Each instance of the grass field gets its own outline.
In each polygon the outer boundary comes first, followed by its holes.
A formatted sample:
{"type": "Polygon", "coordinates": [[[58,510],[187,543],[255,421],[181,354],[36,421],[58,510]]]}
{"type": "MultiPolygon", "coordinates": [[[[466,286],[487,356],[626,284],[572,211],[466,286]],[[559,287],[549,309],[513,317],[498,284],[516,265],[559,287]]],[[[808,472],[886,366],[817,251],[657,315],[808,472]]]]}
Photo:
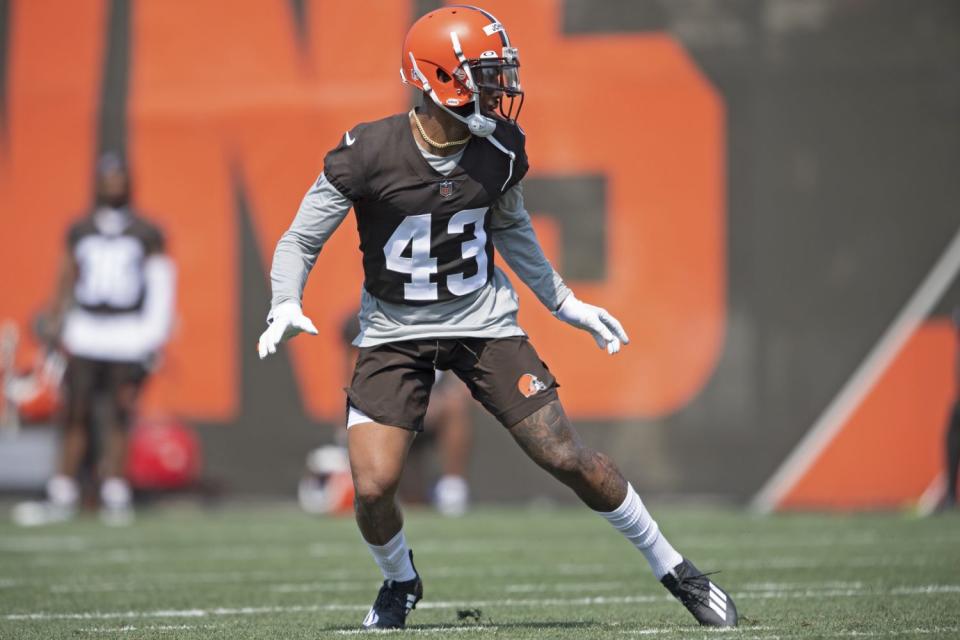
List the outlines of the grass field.
{"type": "MultiPolygon", "coordinates": [[[[659,508],[659,521],[676,546],[706,571],[721,570],[716,579],[734,595],[742,616],[741,628],[732,632],[703,631],[651,576],[642,557],[602,520],[584,510],[481,510],[461,519],[445,519],[424,511],[409,512],[406,528],[425,586],[425,599],[411,616],[405,635],[450,638],[846,638],[875,637],[960,638],[960,516],[917,519],[903,515],[753,517],[732,511],[659,508]]],[[[128,529],[105,529],[93,517],[50,528],[26,530],[0,523],[0,638],[46,639],[55,638],[341,638],[361,635],[357,628],[376,592],[380,578],[350,519],[313,519],[290,507],[234,508],[205,512],[184,508],[145,513],[128,529]]]]}

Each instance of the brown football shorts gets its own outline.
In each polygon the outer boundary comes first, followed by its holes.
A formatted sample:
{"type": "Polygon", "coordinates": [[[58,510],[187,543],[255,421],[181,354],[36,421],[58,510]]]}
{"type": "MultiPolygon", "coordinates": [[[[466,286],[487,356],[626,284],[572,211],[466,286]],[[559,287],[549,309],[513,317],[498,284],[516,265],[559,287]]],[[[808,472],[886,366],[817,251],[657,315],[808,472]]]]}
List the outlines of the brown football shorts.
{"type": "Polygon", "coordinates": [[[376,422],[421,432],[431,390],[435,380],[435,369],[451,371],[465,383],[473,396],[504,426],[511,427],[558,397],[556,389],[559,385],[526,336],[504,338],[451,338],[399,341],[360,349],[351,385],[346,391],[349,403],[376,422]]]}
{"type": "MultiPolygon", "coordinates": [[[[104,361],[74,356],[69,358],[64,377],[64,408],[68,422],[85,422],[90,420],[97,396],[102,395],[107,398],[112,411],[120,411],[118,394],[123,386],[133,385],[137,393],[149,374],[144,365],[138,362],[122,362],[104,361]]],[[[126,415],[121,415],[120,426],[126,428],[126,415]]]]}

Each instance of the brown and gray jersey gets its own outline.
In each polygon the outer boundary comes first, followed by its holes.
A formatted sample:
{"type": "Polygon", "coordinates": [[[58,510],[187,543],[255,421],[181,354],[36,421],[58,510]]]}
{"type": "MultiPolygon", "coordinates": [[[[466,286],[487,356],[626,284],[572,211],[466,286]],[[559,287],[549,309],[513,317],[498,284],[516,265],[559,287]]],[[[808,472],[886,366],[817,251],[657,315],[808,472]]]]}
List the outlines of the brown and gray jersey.
{"type": "Polygon", "coordinates": [[[368,292],[386,302],[420,305],[449,300],[478,291],[493,275],[493,249],[488,211],[502,193],[520,181],[528,169],[522,134],[517,127],[501,123],[494,135],[513,157],[496,148],[489,140],[474,138],[468,143],[458,164],[448,175],[441,175],[425,160],[412,135],[408,114],[399,114],[375,122],[358,125],[324,159],[324,174],[328,181],[353,202],[363,255],[364,285],[368,292]]]}
{"type": "Polygon", "coordinates": [[[145,291],[144,266],[147,256],[165,251],[163,233],[155,225],[125,209],[103,209],[95,211],[72,225],[67,234],[68,249],[77,266],[77,276],[74,288],[74,301],[77,306],[89,312],[105,314],[125,313],[142,308],[145,291]]]}
{"type": "Polygon", "coordinates": [[[524,207],[520,182],[528,169],[522,132],[515,126],[502,122],[493,136],[510,155],[487,139],[473,138],[457,160],[432,156],[416,144],[406,113],[356,127],[345,134],[339,145],[326,156],[324,172],[306,194],[292,225],[277,244],[271,274],[273,293],[272,308],[285,301],[300,301],[307,276],[324,244],[353,206],[363,253],[364,283],[361,295],[361,333],[355,343],[362,347],[396,340],[451,336],[507,337],[524,334],[516,322],[517,296],[505,275],[494,265],[493,246],[548,308],[554,310],[570,291],[543,255],[524,207]]]}

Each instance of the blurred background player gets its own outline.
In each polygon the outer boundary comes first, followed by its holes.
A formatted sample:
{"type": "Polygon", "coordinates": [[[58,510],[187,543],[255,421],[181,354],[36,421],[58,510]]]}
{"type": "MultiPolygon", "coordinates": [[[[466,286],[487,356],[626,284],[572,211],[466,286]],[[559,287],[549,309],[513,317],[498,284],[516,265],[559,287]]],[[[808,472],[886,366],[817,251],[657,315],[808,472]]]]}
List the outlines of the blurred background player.
{"type": "MultiPolygon", "coordinates": [[[[410,455],[416,455],[417,441],[425,444],[436,440],[441,474],[432,487],[429,498],[436,509],[444,515],[457,516],[466,512],[469,504],[469,487],[466,479],[472,440],[472,425],[470,415],[470,392],[456,376],[437,370],[435,383],[432,388],[424,421],[424,430],[414,441],[410,455]]],[[[342,339],[348,347],[345,380],[349,383],[359,350],[352,344],[360,333],[360,321],[356,313],[349,316],[342,328],[342,339]]],[[[414,500],[421,496],[411,495],[401,485],[401,495],[414,500]]]]}
{"type": "Polygon", "coordinates": [[[77,510],[81,495],[79,476],[88,452],[97,449],[95,477],[99,480],[101,515],[106,524],[124,524],[132,519],[132,491],[123,474],[128,434],[139,392],[153,361],[170,334],[175,296],[175,269],[165,250],[162,232],[132,209],[130,175],[120,155],[107,152],[97,162],[95,202],[92,210],[70,227],[57,289],[43,328],[46,338],[59,344],[68,356],[64,387],[62,447],[56,474],[47,482],[45,502],[19,504],[14,511],[14,520],[23,525],[45,524],[70,518],[77,510]],[[102,446],[95,447],[93,434],[99,433],[102,446]],[[95,433],[94,421],[101,427],[95,433]]]}
{"type": "MultiPolygon", "coordinates": [[[[958,473],[960,469],[960,350],[958,350],[957,363],[957,385],[955,402],[948,422],[945,439],[946,461],[946,492],[941,509],[955,509],[957,505],[957,495],[958,473]]],[[[957,339],[960,344],[960,305],[954,309],[953,318],[957,339]]]]}

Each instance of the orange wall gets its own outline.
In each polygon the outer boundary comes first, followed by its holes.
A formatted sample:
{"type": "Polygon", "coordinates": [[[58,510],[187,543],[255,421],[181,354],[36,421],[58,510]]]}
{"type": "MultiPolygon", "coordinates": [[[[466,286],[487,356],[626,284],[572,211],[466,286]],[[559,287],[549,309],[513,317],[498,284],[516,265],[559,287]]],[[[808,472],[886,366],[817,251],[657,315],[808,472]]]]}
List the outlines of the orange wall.
{"type": "MultiPolygon", "coordinates": [[[[277,238],[288,225],[305,190],[322,170],[322,156],[352,124],[405,109],[411,96],[398,80],[399,46],[412,17],[407,2],[309,2],[306,49],[299,48],[288,3],[253,0],[232,1],[228,12],[220,0],[197,0],[190,3],[134,2],[128,115],[129,149],[139,205],[165,227],[180,274],[179,324],[149,398],[153,407],[208,421],[229,421],[238,411],[239,254],[235,187],[245,186],[265,271],[277,238]],[[363,24],[362,36],[345,26],[363,24]]],[[[578,418],[646,418],[668,414],[686,405],[705,384],[721,352],[726,314],[724,116],[721,99],[677,43],[664,35],[563,36],[560,27],[560,1],[537,0],[521,3],[492,0],[485,6],[511,28],[511,38],[520,48],[527,99],[523,116],[534,177],[603,172],[609,184],[606,241],[607,281],[571,283],[581,298],[608,307],[625,325],[634,343],[612,360],[596,348],[591,338],[553,319],[525,289],[521,321],[561,381],[567,412],[578,418]]],[[[0,301],[0,315],[23,322],[48,299],[67,221],[88,202],[106,18],[104,2],[63,3],[22,1],[13,3],[11,97],[11,168],[4,177],[4,210],[0,230],[13,247],[0,258],[5,294],[0,301]],[[28,259],[35,269],[16,270],[28,259]]],[[[342,413],[340,322],[358,300],[361,273],[353,220],[344,224],[321,256],[305,295],[305,309],[321,330],[318,339],[299,338],[291,347],[300,391],[312,416],[331,420],[342,413]]],[[[558,230],[538,222],[554,257],[558,230]]]]}
{"type": "Polygon", "coordinates": [[[947,318],[926,322],[919,328],[843,427],[779,505],[785,509],[808,508],[868,508],[895,507],[915,502],[942,472],[944,459],[943,436],[956,385],[954,370],[956,359],[956,332],[947,318]]]}

